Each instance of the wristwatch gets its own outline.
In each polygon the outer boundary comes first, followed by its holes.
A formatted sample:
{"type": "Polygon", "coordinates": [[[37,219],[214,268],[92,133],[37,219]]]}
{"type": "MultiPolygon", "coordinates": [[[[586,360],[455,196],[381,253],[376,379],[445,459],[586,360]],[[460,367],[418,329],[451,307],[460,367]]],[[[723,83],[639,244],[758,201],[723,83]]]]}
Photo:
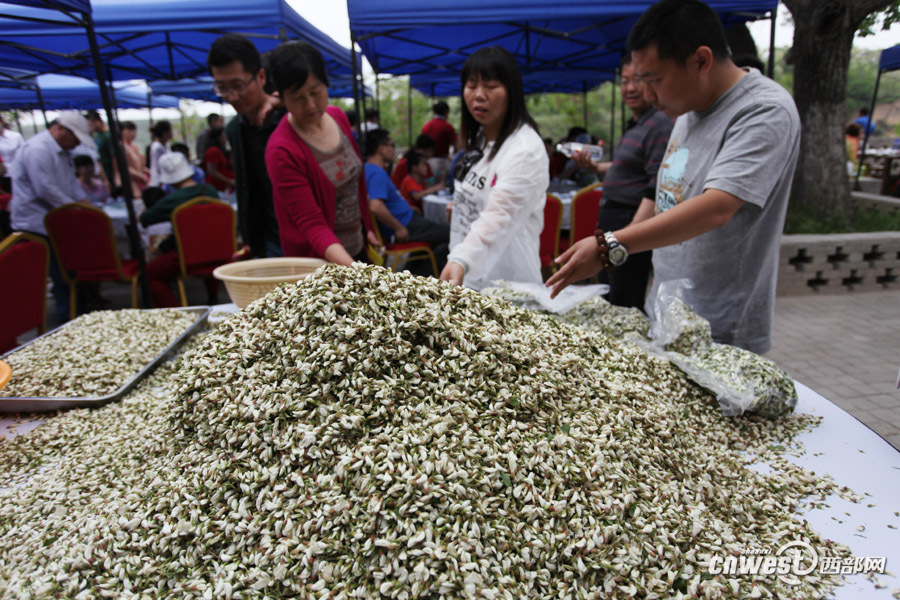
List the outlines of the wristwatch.
{"type": "Polygon", "coordinates": [[[625,263],[629,255],[629,254],[625,246],[620,243],[612,232],[606,232],[604,236],[608,250],[608,259],[613,267],[618,267],[625,263]]]}

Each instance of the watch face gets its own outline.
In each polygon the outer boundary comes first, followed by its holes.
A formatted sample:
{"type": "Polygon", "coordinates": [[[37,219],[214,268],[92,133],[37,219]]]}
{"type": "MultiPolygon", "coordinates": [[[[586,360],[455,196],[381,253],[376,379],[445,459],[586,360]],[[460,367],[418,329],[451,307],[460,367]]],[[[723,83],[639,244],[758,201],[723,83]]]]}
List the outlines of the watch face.
{"type": "Polygon", "coordinates": [[[615,246],[609,250],[609,259],[612,264],[616,266],[620,265],[625,261],[627,257],[627,253],[623,247],[619,246],[615,246]]]}

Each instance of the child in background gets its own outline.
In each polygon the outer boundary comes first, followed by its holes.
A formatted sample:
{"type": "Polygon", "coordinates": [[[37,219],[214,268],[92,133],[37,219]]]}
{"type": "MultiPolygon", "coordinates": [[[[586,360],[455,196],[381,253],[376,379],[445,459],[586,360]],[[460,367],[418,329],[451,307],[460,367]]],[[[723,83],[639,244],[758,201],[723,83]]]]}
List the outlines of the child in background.
{"type": "Polygon", "coordinates": [[[107,185],[96,176],[96,169],[94,161],[90,156],[84,155],[79,155],[74,157],[74,163],[76,172],[76,176],[85,195],[94,205],[101,206],[105,204],[110,195],[107,185]]]}
{"type": "Polygon", "coordinates": [[[418,214],[422,214],[422,199],[427,195],[435,193],[445,187],[444,182],[439,182],[425,189],[425,183],[428,177],[429,169],[426,156],[411,149],[405,156],[408,172],[402,181],[400,189],[401,194],[418,214]]]}

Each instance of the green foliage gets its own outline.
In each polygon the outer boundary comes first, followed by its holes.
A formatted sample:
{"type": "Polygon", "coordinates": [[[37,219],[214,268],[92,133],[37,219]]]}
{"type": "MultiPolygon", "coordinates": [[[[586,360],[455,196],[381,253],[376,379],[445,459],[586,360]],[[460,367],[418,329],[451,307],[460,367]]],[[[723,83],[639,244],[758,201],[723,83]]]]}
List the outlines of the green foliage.
{"type": "Polygon", "coordinates": [[[837,213],[827,213],[823,216],[816,212],[807,211],[792,203],[788,208],[784,230],[784,234],[819,234],[865,232],[900,231],[900,213],[889,214],[872,209],[853,211],[847,218],[837,213]]]}
{"type": "Polygon", "coordinates": [[[888,30],[894,23],[900,23],[900,0],[895,0],[893,3],[882,11],[872,13],[865,18],[857,31],[857,35],[861,37],[876,34],[879,23],[882,30],[888,30]]]}

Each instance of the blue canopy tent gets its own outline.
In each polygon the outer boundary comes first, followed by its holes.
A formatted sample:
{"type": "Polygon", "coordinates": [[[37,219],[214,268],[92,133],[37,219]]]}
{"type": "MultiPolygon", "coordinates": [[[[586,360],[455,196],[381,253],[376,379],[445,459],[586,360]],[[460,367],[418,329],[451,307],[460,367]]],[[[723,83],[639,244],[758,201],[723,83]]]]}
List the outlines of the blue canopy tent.
{"type": "MultiPolygon", "coordinates": [[[[896,45],[882,51],[879,63],[879,70],[876,80],[872,98],[869,110],[869,116],[870,122],[874,117],[874,111],[881,77],[883,73],[900,69],[900,45],[896,45]]],[[[862,160],[860,160],[855,177],[854,188],[857,191],[862,190],[859,181],[862,169],[862,160]]],[[[864,129],[866,129],[861,152],[861,156],[865,156],[871,129],[869,126],[864,129]]]]}
{"type": "MultiPolygon", "coordinates": [[[[113,139],[118,139],[117,127],[113,118],[113,106],[111,94],[106,82],[91,14],[92,8],[89,0],[39,0],[26,2],[33,8],[18,6],[26,3],[20,0],[0,3],[0,20],[4,21],[6,31],[15,30],[18,24],[23,28],[35,26],[57,27],[70,34],[82,35],[88,42],[84,53],[93,69],[86,74],[96,77],[102,102],[109,122],[113,139]]],[[[141,291],[143,307],[151,307],[152,303],[146,269],[145,261],[137,228],[130,181],[124,151],[120,144],[113,144],[114,155],[121,174],[129,220],[127,229],[133,257],[137,259],[141,277],[141,291]]],[[[0,59],[0,65],[17,64],[15,60],[0,59]]],[[[26,55],[31,51],[22,46],[19,51],[26,55]]],[[[0,41],[7,43],[5,35],[0,35],[0,41]]],[[[12,47],[19,48],[14,41],[12,47]]]]}
{"type": "MultiPolygon", "coordinates": [[[[526,94],[555,92],[560,93],[581,93],[595,88],[604,82],[614,79],[614,73],[601,73],[585,71],[560,70],[562,71],[529,73],[523,74],[523,86],[526,94]]],[[[458,96],[460,92],[460,83],[458,74],[442,77],[423,74],[410,75],[410,84],[415,89],[426,95],[434,97],[443,96],[458,96]]]]}
{"type": "MultiPolygon", "coordinates": [[[[553,82],[553,73],[564,71],[592,72],[594,80],[613,80],[630,30],[641,14],[652,4],[654,0],[566,0],[562,3],[548,4],[546,0],[434,0],[424,3],[413,0],[348,0],[352,46],[358,45],[376,72],[413,76],[413,81],[422,82],[417,76],[446,81],[455,79],[469,55],[479,48],[490,45],[501,45],[514,55],[526,80],[531,76],[545,77],[542,81],[553,82]]],[[[767,17],[773,19],[778,0],[706,0],[719,14],[725,26],[767,17]]],[[[572,86],[573,79],[556,79],[562,85],[572,86]]]]}
{"type": "MultiPolygon", "coordinates": [[[[208,50],[213,41],[224,33],[232,32],[245,34],[264,52],[289,39],[304,39],[323,52],[329,73],[351,75],[353,70],[349,51],[311,25],[283,0],[136,0],[125,2],[118,0],[93,0],[93,18],[107,79],[112,80],[143,78],[148,80],[193,78],[207,74],[206,59],[208,50]]],[[[87,35],[36,16],[37,9],[26,7],[10,7],[0,11],[0,17],[19,19],[0,18],[0,64],[10,64],[40,72],[58,72],[93,77],[87,35]]]]}
{"type": "MultiPolygon", "coordinates": [[[[70,109],[95,109],[103,106],[98,83],[83,78],[52,74],[38,76],[30,80],[18,80],[13,82],[14,88],[8,85],[9,81],[0,78],[0,108],[61,110],[70,109]]],[[[147,87],[123,82],[113,86],[117,107],[134,108],[143,108],[147,106],[147,87]]],[[[154,96],[151,104],[155,108],[178,108],[178,99],[171,96],[154,96]]]]}
{"type": "MultiPolygon", "coordinates": [[[[184,98],[214,102],[222,102],[212,90],[213,83],[211,78],[207,76],[194,79],[164,80],[159,80],[148,82],[153,94],[165,94],[184,98]]],[[[329,97],[347,98],[352,97],[353,89],[353,81],[350,75],[336,76],[330,76],[329,97]]],[[[366,95],[371,96],[371,91],[366,87],[365,91],[366,95]]]]}

